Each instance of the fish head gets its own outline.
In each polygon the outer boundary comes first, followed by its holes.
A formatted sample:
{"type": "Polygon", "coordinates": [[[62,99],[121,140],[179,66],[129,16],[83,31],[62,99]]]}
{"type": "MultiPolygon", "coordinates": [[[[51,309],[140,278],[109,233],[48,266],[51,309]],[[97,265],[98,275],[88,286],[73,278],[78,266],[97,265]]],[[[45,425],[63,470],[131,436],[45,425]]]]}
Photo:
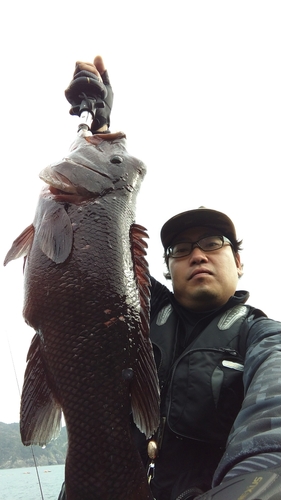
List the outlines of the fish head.
{"type": "Polygon", "coordinates": [[[59,162],[50,165],[40,172],[39,176],[49,187],[51,193],[58,196],[62,194],[71,196],[78,201],[81,199],[96,198],[118,190],[122,192],[127,192],[138,191],[141,182],[146,172],[146,168],[143,162],[132,156],[127,152],[125,136],[122,132],[114,134],[99,134],[92,136],[78,136],[72,145],[68,155],[59,162]]]}

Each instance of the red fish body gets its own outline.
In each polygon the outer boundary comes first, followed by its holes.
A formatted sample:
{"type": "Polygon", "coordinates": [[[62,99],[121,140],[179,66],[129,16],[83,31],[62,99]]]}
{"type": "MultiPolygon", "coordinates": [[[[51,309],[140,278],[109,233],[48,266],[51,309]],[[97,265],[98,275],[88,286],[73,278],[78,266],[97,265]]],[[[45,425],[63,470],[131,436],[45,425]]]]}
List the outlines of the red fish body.
{"type": "Polygon", "coordinates": [[[40,176],[48,185],[42,191],[34,221],[18,238],[7,255],[6,262],[26,253],[24,318],[36,331],[29,351],[21,404],[21,433],[24,444],[45,444],[55,435],[60,425],[61,408],[64,414],[68,435],[68,449],[65,472],[66,500],[142,500],[151,499],[144,469],[132,440],[130,428],[130,411],[139,428],[149,437],[158,427],[159,393],[151,344],[148,337],[149,281],[145,257],[144,228],[134,224],[136,194],[145,172],[144,164],[127,154],[123,137],[104,136],[78,137],[68,157],[44,170],[40,176]]]}

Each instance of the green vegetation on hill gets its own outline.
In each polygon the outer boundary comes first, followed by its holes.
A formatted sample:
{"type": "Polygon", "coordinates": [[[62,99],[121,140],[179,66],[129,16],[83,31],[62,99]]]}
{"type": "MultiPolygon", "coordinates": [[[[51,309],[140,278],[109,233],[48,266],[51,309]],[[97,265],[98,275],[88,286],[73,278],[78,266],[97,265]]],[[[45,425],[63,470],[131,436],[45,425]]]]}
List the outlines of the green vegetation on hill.
{"type": "Polygon", "coordinates": [[[38,446],[24,446],[21,441],[19,427],[19,423],[15,423],[7,424],[0,422],[0,469],[27,467],[35,466],[33,456],[34,455],[38,466],[53,465],[64,464],[67,450],[67,436],[66,427],[62,427],[59,437],[47,444],[45,448],[38,446]]]}

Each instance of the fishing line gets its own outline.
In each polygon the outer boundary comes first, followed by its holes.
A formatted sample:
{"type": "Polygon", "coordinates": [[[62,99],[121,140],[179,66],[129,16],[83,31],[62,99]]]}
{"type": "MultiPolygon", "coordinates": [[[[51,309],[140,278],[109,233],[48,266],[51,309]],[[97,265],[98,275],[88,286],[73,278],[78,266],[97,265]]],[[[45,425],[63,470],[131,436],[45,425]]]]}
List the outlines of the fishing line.
{"type": "Polygon", "coordinates": [[[19,394],[20,397],[21,393],[19,384],[16,370],[12,353],[11,348],[9,341],[8,335],[6,334],[7,341],[10,354],[13,368],[16,381],[19,394]]]}
{"type": "MultiPolygon", "coordinates": [[[[33,445],[30,445],[32,455],[37,477],[39,487],[41,495],[42,500],[44,500],[44,497],[41,482],[40,478],[37,464],[36,459],[34,452],[33,445]]],[[[17,385],[18,390],[19,394],[19,398],[21,396],[21,392],[18,379],[14,361],[12,352],[9,340],[7,333],[6,335],[7,341],[10,354],[13,368],[17,385]]]]}

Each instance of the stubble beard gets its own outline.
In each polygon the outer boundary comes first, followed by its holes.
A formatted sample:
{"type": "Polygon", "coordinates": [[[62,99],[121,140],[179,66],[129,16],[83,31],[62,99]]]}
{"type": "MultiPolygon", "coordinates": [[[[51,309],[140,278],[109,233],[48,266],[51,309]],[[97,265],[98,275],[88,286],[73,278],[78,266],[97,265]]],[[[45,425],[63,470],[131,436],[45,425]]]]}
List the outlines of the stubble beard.
{"type": "Polygon", "coordinates": [[[197,310],[210,310],[215,308],[219,306],[219,298],[217,292],[213,289],[206,287],[199,288],[201,287],[199,287],[192,293],[190,299],[193,304],[193,305],[192,309],[197,310]]]}

